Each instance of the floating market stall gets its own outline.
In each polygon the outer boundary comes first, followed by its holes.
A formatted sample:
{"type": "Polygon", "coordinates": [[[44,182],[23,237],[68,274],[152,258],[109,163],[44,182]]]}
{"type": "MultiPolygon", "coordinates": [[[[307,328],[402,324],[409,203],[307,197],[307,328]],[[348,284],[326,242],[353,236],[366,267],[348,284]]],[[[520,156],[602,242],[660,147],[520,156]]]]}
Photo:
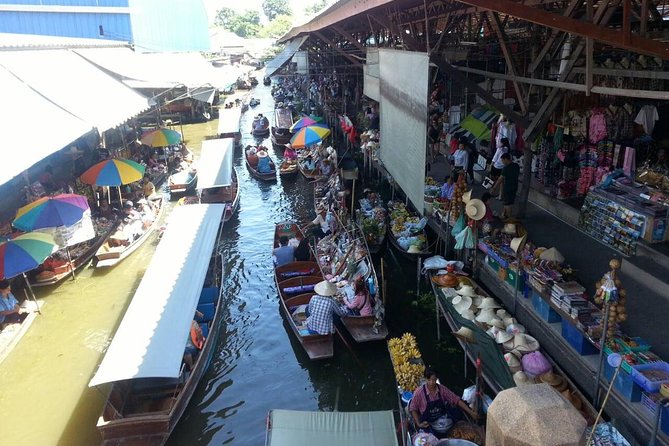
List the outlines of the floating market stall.
{"type": "Polygon", "coordinates": [[[396,250],[409,259],[414,260],[420,257],[429,255],[430,251],[428,247],[428,242],[427,235],[424,228],[427,223],[427,217],[420,218],[411,213],[403,203],[399,202],[389,202],[389,213],[388,238],[391,244],[396,250]]]}

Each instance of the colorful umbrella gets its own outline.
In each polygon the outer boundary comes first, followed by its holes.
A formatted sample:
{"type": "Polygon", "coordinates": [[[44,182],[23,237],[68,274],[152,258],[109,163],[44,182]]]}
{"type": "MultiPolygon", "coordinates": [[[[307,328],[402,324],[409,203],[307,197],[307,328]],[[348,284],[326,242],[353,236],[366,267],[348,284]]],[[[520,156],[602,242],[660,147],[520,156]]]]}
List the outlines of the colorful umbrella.
{"type": "Polygon", "coordinates": [[[312,126],[305,127],[301,129],[292,137],[290,142],[294,148],[303,148],[319,142],[331,133],[329,128],[323,125],[310,125],[312,126]]]}
{"type": "Polygon", "coordinates": [[[52,235],[44,233],[34,232],[30,232],[19,236],[13,239],[0,243],[0,277],[8,279],[29,271],[39,266],[57,249],[57,245],[52,235]]]}
{"type": "Polygon", "coordinates": [[[317,121],[309,117],[305,116],[301,118],[292,125],[289,129],[291,132],[295,132],[305,127],[317,124],[317,121]]]}
{"type": "Polygon", "coordinates": [[[143,144],[153,147],[164,147],[179,144],[182,138],[180,133],[171,129],[159,128],[143,134],[140,139],[143,144]]]}
{"type": "Polygon", "coordinates": [[[145,171],[145,166],[130,160],[122,159],[109,159],[96,164],[90,168],[80,176],[81,181],[87,184],[101,186],[118,186],[127,184],[138,181],[142,179],[145,171]]]}
{"type": "Polygon", "coordinates": [[[89,207],[86,197],[74,194],[62,194],[51,197],[43,197],[19,209],[16,217],[12,223],[14,227],[23,231],[29,231],[44,228],[64,226],[69,226],[81,220],[84,213],[89,207]]]}

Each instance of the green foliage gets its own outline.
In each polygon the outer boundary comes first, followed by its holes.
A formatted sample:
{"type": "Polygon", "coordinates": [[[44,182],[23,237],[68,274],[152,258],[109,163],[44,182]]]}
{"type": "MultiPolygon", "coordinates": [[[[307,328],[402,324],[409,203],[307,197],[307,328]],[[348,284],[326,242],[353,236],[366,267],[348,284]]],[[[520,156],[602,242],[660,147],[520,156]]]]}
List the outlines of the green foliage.
{"type": "Polygon", "coordinates": [[[229,27],[232,20],[238,14],[230,8],[224,7],[217,12],[215,20],[215,24],[229,30],[229,27]]]}
{"type": "Polygon", "coordinates": [[[215,22],[217,24],[241,37],[254,37],[260,32],[260,17],[257,11],[248,10],[240,14],[237,13],[229,8],[223,8],[218,11],[215,22]]]}
{"type": "Polygon", "coordinates": [[[283,15],[287,16],[291,16],[292,12],[291,8],[289,4],[286,0],[263,0],[262,7],[264,13],[270,22],[274,20],[279,16],[283,15]]]}
{"type": "Polygon", "coordinates": [[[292,27],[292,20],[290,16],[284,15],[280,15],[263,27],[260,31],[259,36],[265,38],[279,38],[286,34],[292,27]]]}
{"type": "Polygon", "coordinates": [[[313,3],[305,8],[305,12],[310,15],[312,14],[316,14],[317,13],[327,6],[329,2],[328,0],[315,0],[313,3]]]}

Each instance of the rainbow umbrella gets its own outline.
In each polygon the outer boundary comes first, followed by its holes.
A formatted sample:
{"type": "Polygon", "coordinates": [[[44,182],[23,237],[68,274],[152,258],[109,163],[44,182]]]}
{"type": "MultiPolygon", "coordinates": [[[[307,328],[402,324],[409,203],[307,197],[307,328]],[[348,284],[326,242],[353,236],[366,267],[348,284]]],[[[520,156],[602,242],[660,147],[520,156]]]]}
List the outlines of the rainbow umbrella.
{"type": "Polygon", "coordinates": [[[127,184],[138,181],[142,179],[145,171],[145,166],[130,160],[122,159],[109,159],[96,164],[84,172],[80,177],[81,181],[86,184],[100,186],[118,186],[127,184]]]}
{"type": "Polygon", "coordinates": [[[33,291],[27,278],[24,273],[31,270],[42,264],[58,247],[52,235],[43,233],[31,232],[0,243],[0,277],[9,279],[18,275],[22,275],[27,285],[38,312],[41,313],[33,291]]]}
{"type": "Polygon", "coordinates": [[[329,128],[323,125],[312,125],[300,129],[291,139],[291,145],[295,148],[303,148],[319,142],[328,136],[331,132],[329,128]]]}
{"type": "Polygon", "coordinates": [[[292,125],[289,129],[291,132],[295,132],[301,129],[302,128],[316,124],[318,122],[308,116],[304,116],[301,118],[292,125]]]}
{"type": "Polygon", "coordinates": [[[158,128],[143,134],[140,139],[142,143],[151,147],[164,147],[179,144],[182,138],[180,133],[174,130],[163,128],[158,128]]]}
{"type": "Polygon", "coordinates": [[[23,231],[31,231],[37,229],[64,226],[69,226],[81,220],[84,213],[89,207],[86,197],[74,194],[62,194],[51,197],[43,197],[27,205],[20,208],[17,212],[16,217],[12,223],[14,227],[23,231]]]}

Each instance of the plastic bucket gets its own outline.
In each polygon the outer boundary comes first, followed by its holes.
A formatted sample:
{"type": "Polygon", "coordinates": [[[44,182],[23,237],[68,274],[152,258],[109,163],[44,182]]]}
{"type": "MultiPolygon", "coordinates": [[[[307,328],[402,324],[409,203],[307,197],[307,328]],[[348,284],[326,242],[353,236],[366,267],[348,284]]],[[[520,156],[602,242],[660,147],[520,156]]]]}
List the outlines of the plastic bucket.
{"type": "Polygon", "coordinates": [[[477,444],[466,440],[458,439],[443,439],[436,444],[436,446],[477,446],[477,444]]]}
{"type": "Polygon", "coordinates": [[[409,391],[406,391],[402,393],[401,398],[402,404],[406,406],[407,405],[408,405],[413,395],[413,392],[409,391]]]}

